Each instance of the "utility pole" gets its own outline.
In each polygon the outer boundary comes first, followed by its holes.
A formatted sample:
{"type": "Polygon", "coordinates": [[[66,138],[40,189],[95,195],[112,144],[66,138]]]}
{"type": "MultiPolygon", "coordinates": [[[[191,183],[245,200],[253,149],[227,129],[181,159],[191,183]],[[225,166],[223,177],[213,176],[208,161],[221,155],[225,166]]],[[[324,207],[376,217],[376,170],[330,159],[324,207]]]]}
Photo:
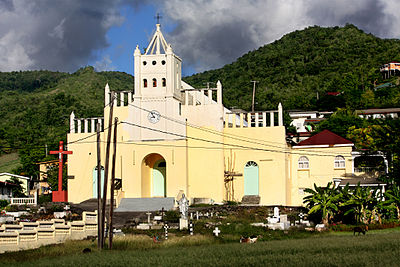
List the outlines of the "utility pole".
{"type": "Polygon", "coordinates": [[[110,201],[109,222],[109,247],[110,251],[112,249],[113,229],[113,220],[114,200],[115,180],[115,172],[116,158],[117,138],[117,130],[118,118],[115,118],[114,123],[114,131],[113,142],[114,144],[113,149],[112,166],[111,175],[110,196],[110,201]]]}
{"type": "Polygon", "coordinates": [[[254,81],[256,80],[250,82],[254,83],[253,84],[253,88],[252,99],[252,112],[254,112],[255,97],[256,83],[260,82],[258,81],[254,81]]]}
{"type": "MultiPolygon", "coordinates": [[[[109,174],[109,161],[110,149],[112,125],[113,112],[114,100],[114,92],[111,92],[110,103],[109,122],[108,127],[108,131],[106,148],[105,165],[104,182],[103,195],[102,208],[102,212],[101,221],[102,227],[104,227],[105,223],[106,204],[107,194],[108,172],[109,174]]],[[[104,246],[104,238],[105,232],[103,228],[102,234],[102,237],[101,250],[104,246]]]]}
{"type": "Polygon", "coordinates": [[[100,123],[97,123],[96,132],[97,130],[97,201],[97,214],[98,234],[98,248],[101,248],[102,237],[101,239],[102,234],[101,233],[103,232],[101,222],[101,171],[101,165],[100,136],[100,123]]]}

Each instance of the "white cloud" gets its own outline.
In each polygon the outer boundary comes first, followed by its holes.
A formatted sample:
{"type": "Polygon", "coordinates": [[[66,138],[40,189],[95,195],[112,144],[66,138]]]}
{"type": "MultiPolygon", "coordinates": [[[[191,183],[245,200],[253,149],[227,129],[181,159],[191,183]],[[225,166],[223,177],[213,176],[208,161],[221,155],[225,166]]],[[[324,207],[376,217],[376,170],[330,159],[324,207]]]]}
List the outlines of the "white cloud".
{"type": "Polygon", "coordinates": [[[96,62],[94,67],[96,71],[112,71],[116,69],[115,66],[112,65],[112,60],[111,60],[109,55],[104,55],[102,59],[96,62]]]}

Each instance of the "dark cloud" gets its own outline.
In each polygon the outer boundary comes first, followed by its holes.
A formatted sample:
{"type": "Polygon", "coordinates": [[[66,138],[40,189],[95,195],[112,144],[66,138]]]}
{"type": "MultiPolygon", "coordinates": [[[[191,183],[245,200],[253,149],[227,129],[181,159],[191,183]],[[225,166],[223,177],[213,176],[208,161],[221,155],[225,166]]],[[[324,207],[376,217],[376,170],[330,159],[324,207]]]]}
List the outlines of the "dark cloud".
{"type": "Polygon", "coordinates": [[[13,11],[14,9],[13,1],[11,0],[0,0],[0,12],[5,11],[13,11]]]}
{"type": "Polygon", "coordinates": [[[86,65],[89,60],[94,59],[94,50],[103,49],[109,45],[106,38],[106,34],[110,27],[121,24],[124,18],[119,14],[120,1],[97,0],[93,1],[80,1],[74,0],[64,1],[44,0],[38,1],[20,0],[1,2],[0,16],[2,16],[0,30],[0,70],[47,69],[65,71],[74,71],[81,66],[86,65]]]}
{"type": "Polygon", "coordinates": [[[367,32],[382,37],[386,37],[391,34],[392,25],[394,21],[393,19],[393,15],[385,13],[386,8],[382,1],[371,0],[365,0],[361,1],[349,1],[337,3],[333,2],[333,6],[324,1],[318,2],[317,0],[314,5],[310,6],[310,10],[308,11],[307,15],[313,19],[317,25],[324,25],[328,26],[337,25],[344,25],[347,23],[353,24],[367,32]]]}

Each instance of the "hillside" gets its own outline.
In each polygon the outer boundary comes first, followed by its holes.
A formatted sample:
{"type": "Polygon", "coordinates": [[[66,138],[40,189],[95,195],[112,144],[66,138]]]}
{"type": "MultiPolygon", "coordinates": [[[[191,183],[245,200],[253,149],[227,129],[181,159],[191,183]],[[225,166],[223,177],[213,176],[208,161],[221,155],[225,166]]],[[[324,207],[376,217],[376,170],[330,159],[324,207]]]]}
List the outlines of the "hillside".
{"type": "Polygon", "coordinates": [[[344,27],[323,28],[316,26],[293,32],[270,44],[261,47],[244,55],[234,62],[219,69],[207,71],[184,78],[185,81],[196,87],[204,87],[204,82],[214,82],[221,80],[224,90],[224,104],[228,107],[235,107],[249,110],[251,106],[252,85],[250,80],[257,80],[256,110],[275,109],[278,103],[282,102],[285,109],[302,109],[309,110],[318,109],[323,110],[334,109],[339,106],[353,108],[380,107],[398,105],[398,100],[394,102],[392,100],[399,97],[398,89],[387,89],[376,93],[369,91],[377,84],[383,82],[378,69],[381,65],[390,61],[400,61],[400,40],[381,39],[363,32],[351,24],[344,27]],[[338,97],[326,96],[326,92],[344,92],[338,97]]]}
{"type": "Polygon", "coordinates": [[[34,167],[30,166],[31,161],[39,161],[45,156],[44,144],[48,145],[49,149],[56,149],[59,140],[65,140],[69,126],[69,115],[73,110],[77,117],[99,116],[102,112],[104,103],[104,86],[108,82],[112,90],[133,90],[133,77],[125,73],[117,72],[95,72],[92,67],[85,67],[72,74],[46,71],[33,71],[0,73],[0,155],[5,154],[18,150],[25,170],[28,174],[32,172],[34,167]]]}

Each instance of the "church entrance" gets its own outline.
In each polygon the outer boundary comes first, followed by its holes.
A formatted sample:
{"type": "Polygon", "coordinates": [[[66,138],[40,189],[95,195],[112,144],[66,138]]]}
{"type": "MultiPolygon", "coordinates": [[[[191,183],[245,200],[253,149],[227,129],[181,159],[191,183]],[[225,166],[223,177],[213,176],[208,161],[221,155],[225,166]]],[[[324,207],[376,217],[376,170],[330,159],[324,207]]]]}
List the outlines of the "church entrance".
{"type": "Polygon", "coordinates": [[[166,173],[166,164],[165,160],[161,159],[154,164],[153,169],[152,193],[153,197],[166,197],[166,190],[165,185],[166,185],[165,181],[166,173]]]}
{"type": "MultiPolygon", "coordinates": [[[[97,181],[98,170],[97,165],[93,170],[92,180],[92,184],[93,190],[92,189],[93,194],[92,198],[97,198],[97,188],[98,190],[97,181]]],[[[104,183],[104,168],[105,167],[101,166],[101,194],[103,193],[104,183]]]]}
{"type": "Polygon", "coordinates": [[[259,195],[259,171],[257,163],[253,161],[250,161],[246,163],[244,170],[244,195],[259,195]]]}
{"type": "Polygon", "coordinates": [[[164,158],[159,154],[153,153],[148,155],[144,158],[142,162],[141,185],[141,195],[146,198],[151,197],[167,197],[167,187],[166,162],[164,158]]]}

